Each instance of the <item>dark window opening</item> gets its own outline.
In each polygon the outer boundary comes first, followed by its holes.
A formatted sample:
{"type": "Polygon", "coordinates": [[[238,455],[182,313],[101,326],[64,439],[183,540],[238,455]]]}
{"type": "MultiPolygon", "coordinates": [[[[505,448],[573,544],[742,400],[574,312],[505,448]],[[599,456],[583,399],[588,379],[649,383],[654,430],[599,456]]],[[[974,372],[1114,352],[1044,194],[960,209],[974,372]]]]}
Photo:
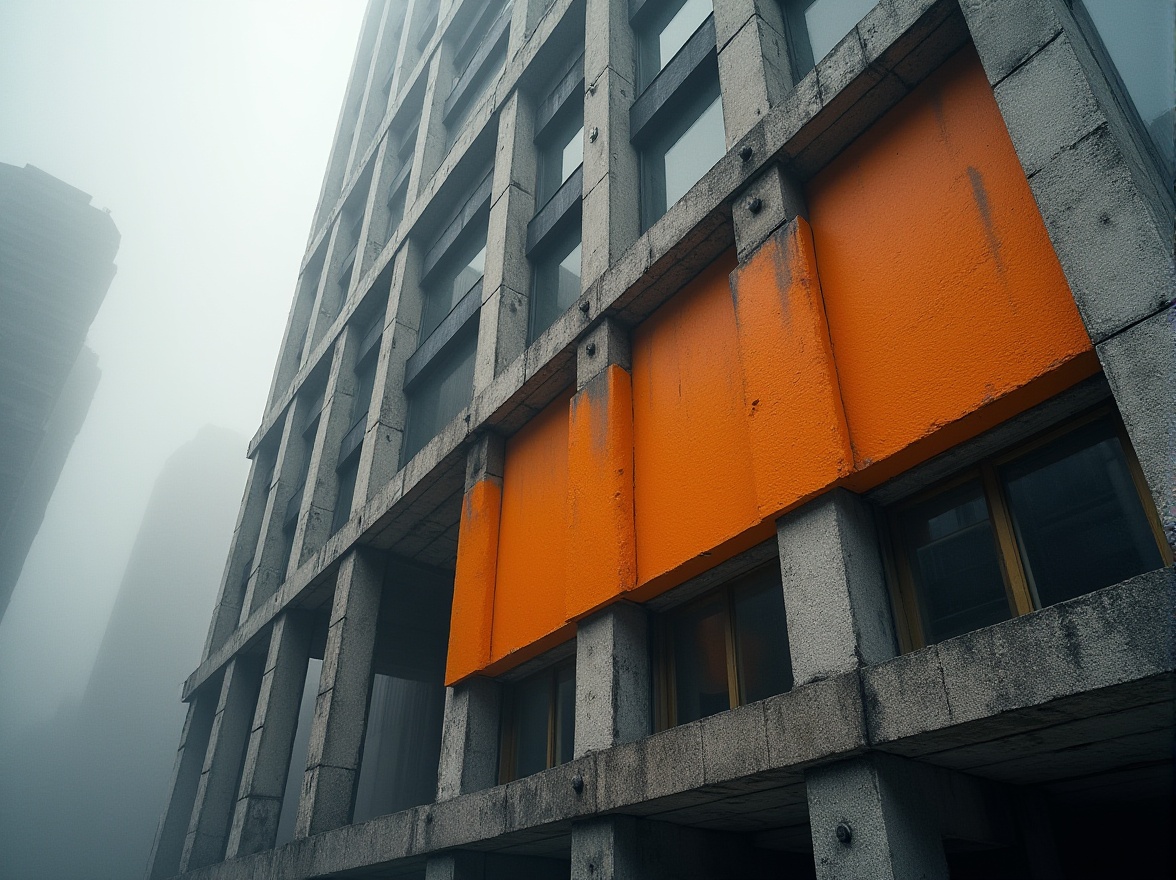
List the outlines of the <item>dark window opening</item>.
{"type": "Polygon", "coordinates": [[[504,699],[502,754],[500,760],[500,777],[502,782],[518,779],[572,760],[574,744],[575,690],[575,670],[574,657],[508,686],[504,699]]]}

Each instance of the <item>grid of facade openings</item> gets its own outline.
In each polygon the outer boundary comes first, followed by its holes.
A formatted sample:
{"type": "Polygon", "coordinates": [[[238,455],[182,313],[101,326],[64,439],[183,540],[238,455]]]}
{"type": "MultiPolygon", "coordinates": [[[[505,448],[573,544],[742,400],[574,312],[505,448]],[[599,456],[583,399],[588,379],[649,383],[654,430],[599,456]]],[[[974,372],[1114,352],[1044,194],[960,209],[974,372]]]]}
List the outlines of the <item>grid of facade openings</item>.
{"type": "MultiPolygon", "coordinates": [[[[709,547],[662,588],[598,608],[500,656],[494,628],[476,665],[463,669],[469,595],[455,595],[455,570],[485,557],[505,590],[509,492],[542,494],[545,476],[522,476],[516,452],[553,408],[591,406],[602,374],[632,385],[655,347],[636,332],[711,262],[731,269],[737,322],[745,274],[786,234],[803,244],[810,216],[799,192],[903,97],[881,95],[892,81],[906,94],[966,53],[978,51],[1009,121],[1020,111],[991,34],[1031,39],[1027,26],[946,2],[844,0],[371,0],[293,305],[201,669],[194,673],[172,794],[154,849],[151,877],[164,877],[285,846],[363,821],[488,790],[575,760],[574,796],[584,792],[583,756],[785,697],[833,677],[1070,602],[1172,565],[1172,513],[1156,503],[1173,458],[1156,440],[1158,392],[1140,388],[1129,329],[1150,326],[1161,307],[1102,320],[1099,301],[1036,181],[1034,191],[1109,387],[1086,344],[1087,364],[945,441],[881,479],[837,480],[831,492],[775,520],[776,539],[750,528],[737,549],[709,547]],[[477,492],[497,485],[492,552],[478,557],[477,492]],[[829,102],[830,113],[775,112],[804,102],[829,102]],[[815,608],[839,601],[850,628],[815,608]],[[818,562],[794,561],[796,534],[818,562]],[[605,298],[610,286],[649,292],[605,298]],[[854,53],[873,53],[852,75],[854,53]]],[[[693,866],[738,865],[739,876],[775,876],[782,865],[800,876],[907,876],[872,862],[915,839],[922,876],[946,876],[978,864],[1007,872],[1054,857],[1024,830],[986,841],[990,862],[968,862],[906,805],[874,805],[901,814],[891,837],[855,845],[849,818],[826,830],[843,788],[928,773],[856,746],[799,777],[799,802],[780,771],[767,802],[660,824],[622,817],[579,826],[562,814],[501,857],[445,854],[450,844],[403,853],[406,876],[591,876],[626,846],[676,851],[693,866]]],[[[1095,91],[1146,222],[1171,222],[1172,87],[1158,88],[1138,58],[1163,57],[1171,25],[1101,0],[1033,1],[1060,30],[1034,47],[1095,91]]],[[[1008,124],[1025,170],[1047,174],[1032,136],[1008,124]]],[[[989,210],[981,172],[968,168],[981,211],[989,210]]],[[[633,470],[640,437],[613,476],[633,470]]],[[[628,432],[640,432],[641,404],[632,402],[628,432]]],[[[982,845],[958,828],[961,853],[982,845]]],[[[1139,746],[1137,764],[1167,766],[1139,746]]],[[[627,876],[687,876],[667,867],[627,876]]],[[[535,533],[537,555],[553,546],[535,533]]]]}

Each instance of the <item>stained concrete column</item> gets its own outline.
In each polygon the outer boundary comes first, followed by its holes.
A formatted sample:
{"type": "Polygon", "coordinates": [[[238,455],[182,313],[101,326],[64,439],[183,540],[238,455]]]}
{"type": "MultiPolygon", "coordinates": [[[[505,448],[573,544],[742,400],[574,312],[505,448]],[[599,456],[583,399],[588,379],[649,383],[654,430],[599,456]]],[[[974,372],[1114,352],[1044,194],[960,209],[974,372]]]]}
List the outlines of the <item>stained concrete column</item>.
{"type": "Polygon", "coordinates": [[[774,0],[714,0],[715,31],[727,148],[731,148],[773,107],[778,105],[793,85],[786,35],[780,5],[774,0]]]}
{"type": "Polygon", "coordinates": [[[350,823],[366,723],[367,707],[371,687],[376,630],[385,564],[382,555],[358,548],[343,559],[338,572],[313,723],[310,732],[306,773],[294,836],[299,839],[350,823]]]}
{"type": "Polygon", "coordinates": [[[255,710],[260,684],[261,663],[251,656],[238,654],[226,667],[211,731],[180,862],[181,873],[220,861],[224,858],[227,834],[238,786],[242,758],[255,710]]]}
{"type": "Polygon", "coordinates": [[[629,22],[629,0],[587,0],[584,69],[586,88],[584,115],[586,141],[584,150],[583,179],[582,287],[586,289],[637,240],[640,231],[638,157],[630,141],[629,110],[636,96],[636,40],[629,22]]]}
{"type": "Polygon", "coordinates": [[[493,680],[478,675],[447,688],[438,776],[437,800],[444,800],[492,787],[498,783],[499,738],[501,702],[501,685],[493,680]]]}
{"type": "Polygon", "coordinates": [[[844,489],[835,489],[777,520],[777,535],[794,680],[799,685],[856,669],[861,665],[881,662],[896,655],[892,616],[871,512],[862,500],[844,489]]]}
{"type": "Polygon", "coordinates": [[[648,616],[641,606],[622,600],[577,623],[574,751],[576,757],[639,739],[651,733],[651,665],[648,641],[648,616]]]}
{"type": "Polygon", "coordinates": [[[759,247],[778,229],[798,216],[807,218],[808,214],[802,186],[778,163],[772,162],[748,183],[736,198],[732,207],[738,260],[741,265],[745,264],[759,247]]]}
{"type": "Polygon", "coordinates": [[[571,863],[570,880],[652,880],[641,870],[637,819],[629,816],[604,816],[573,824],[571,847],[571,863]]]}
{"type": "Polygon", "coordinates": [[[459,851],[431,857],[426,863],[425,880],[484,880],[486,857],[484,853],[459,851]]]}
{"type": "Polygon", "coordinates": [[[501,109],[491,192],[491,199],[474,376],[474,394],[479,393],[525,349],[528,329],[530,268],[525,253],[527,225],[535,211],[536,151],[534,144],[534,107],[522,92],[516,89],[501,109]]]}
{"type": "Polygon", "coordinates": [[[275,842],[309,659],[312,624],[311,617],[291,610],[279,616],[274,622],[235,807],[226,848],[226,858],[233,858],[273,848],[275,842]]]}
{"type": "Polygon", "coordinates": [[[945,880],[949,877],[933,798],[919,783],[924,774],[907,772],[910,762],[893,756],[873,754],[807,770],[805,777],[817,880],[867,880],[945,880]]]}
{"type": "Polygon", "coordinates": [[[148,873],[149,880],[160,880],[178,873],[186,835],[198,789],[219,694],[206,691],[196,694],[189,705],[174,766],[168,802],[160,821],[153,844],[148,873]]]}

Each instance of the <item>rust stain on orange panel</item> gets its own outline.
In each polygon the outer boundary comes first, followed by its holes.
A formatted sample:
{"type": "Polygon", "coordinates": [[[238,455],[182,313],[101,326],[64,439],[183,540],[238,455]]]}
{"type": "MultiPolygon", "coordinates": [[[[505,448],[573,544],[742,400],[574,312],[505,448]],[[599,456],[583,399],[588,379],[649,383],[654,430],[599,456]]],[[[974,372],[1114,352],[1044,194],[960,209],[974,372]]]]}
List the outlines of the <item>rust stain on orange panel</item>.
{"type": "Polygon", "coordinates": [[[567,523],[569,420],[570,393],[561,395],[507,441],[503,481],[502,508],[490,659],[495,662],[561,628],[565,622],[565,558],[567,550],[567,523]]]}
{"type": "Polygon", "coordinates": [[[759,514],[767,518],[825,488],[851,472],[852,457],[832,353],[809,225],[803,218],[796,218],[767,240],[746,263],[730,275],[744,385],[744,417],[747,423],[759,514]]]}
{"type": "Polygon", "coordinates": [[[632,589],[636,583],[636,548],[634,517],[632,381],[629,372],[614,364],[593,379],[572,398],[570,415],[568,519],[570,541],[567,554],[565,615],[570,621],[632,589]]]}
{"type": "Polygon", "coordinates": [[[494,477],[476,482],[464,496],[460,523],[445,684],[451,684],[483,668],[490,660],[491,636],[499,539],[502,492],[501,482],[494,477]]]}
{"type": "MultiPolygon", "coordinates": [[[[898,454],[1017,389],[1020,408],[1031,406],[1058,390],[1056,381],[1034,382],[1092,349],[975,51],[969,47],[956,54],[809,183],[807,197],[826,312],[857,468],[865,468],[898,454]]],[[[1078,377],[1096,370],[1093,359],[1081,358],[1078,377]]],[[[969,418],[967,426],[972,433],[988,426],[984,419],[969,418]]],[[[943,436],[958,443],[959,429],[943,436]]]]}
{"type": "Polygon", "coordinates": [[[743,402],[743,390],[735,318],[728,279],[736,258],[729,251],[634,331],[632,343],[634,467],[638,582],[650,581],[757,524],[759,518],[743,402]]]}

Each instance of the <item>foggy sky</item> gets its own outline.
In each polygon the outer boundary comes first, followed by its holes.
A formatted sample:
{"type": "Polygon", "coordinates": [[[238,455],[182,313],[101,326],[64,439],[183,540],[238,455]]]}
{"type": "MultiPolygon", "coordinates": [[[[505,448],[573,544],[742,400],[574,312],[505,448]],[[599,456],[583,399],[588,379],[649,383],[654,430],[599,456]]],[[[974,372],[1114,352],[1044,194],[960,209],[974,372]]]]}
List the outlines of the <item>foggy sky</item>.
{"type": "Polygon", "coordinates": [[[87,339],[99,357],[102,379],[0,627],[0,738],[51,716],[64,698],[80,694],[97,648],[151,487],[167,457],[209,422],[251,437],[258,425],[341,104],[365,2],[356,0],[4,0],[0,4],[0,163],[36,166],[93,196],[93,205],[109,209],[122,237],[115,278],[87,339]]]}

